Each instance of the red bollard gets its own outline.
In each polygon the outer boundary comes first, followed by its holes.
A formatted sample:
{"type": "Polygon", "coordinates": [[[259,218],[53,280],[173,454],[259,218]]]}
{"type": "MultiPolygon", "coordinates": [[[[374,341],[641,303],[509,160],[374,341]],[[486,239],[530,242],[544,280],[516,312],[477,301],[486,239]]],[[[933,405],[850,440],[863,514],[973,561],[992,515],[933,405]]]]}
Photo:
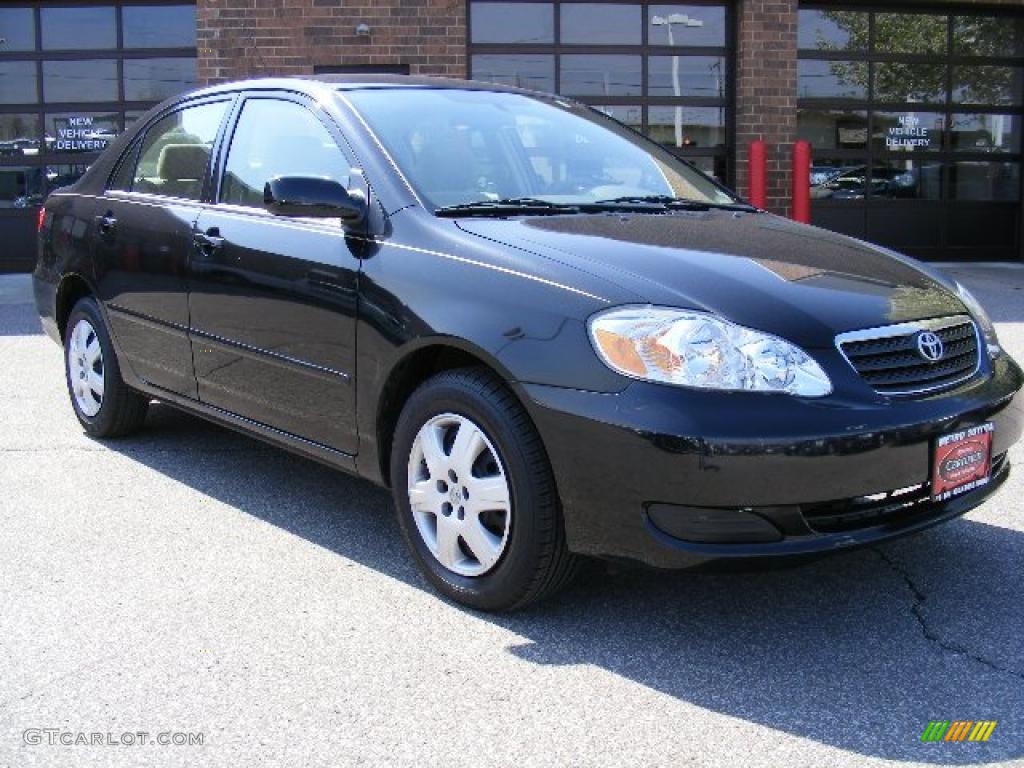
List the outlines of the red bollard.
{"type": "Polygon", "coordinates": [[[764,209],[766,205],[767,164],[766,151],[766,143],[759,139],[751,142],[748,156],[749,200],[757,208],[764,209]]]}
{"type": "Polygon", "coordinates": [[[794,143],[792,171],[793,177],[792,200],[792,217],[795,221],[806,224],[810,224],[810,188],[811,144],[803,139],[794,143]]]}

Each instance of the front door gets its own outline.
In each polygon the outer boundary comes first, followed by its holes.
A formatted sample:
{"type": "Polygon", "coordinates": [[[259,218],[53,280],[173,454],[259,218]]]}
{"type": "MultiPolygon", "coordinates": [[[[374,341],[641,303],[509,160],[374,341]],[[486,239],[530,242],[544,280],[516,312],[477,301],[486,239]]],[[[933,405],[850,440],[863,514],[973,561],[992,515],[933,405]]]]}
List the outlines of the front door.
{"type": "Polygon", "coordinates": [[[201,401],[273,428],[353,455],[356,451],[355,398],[355,327],[359,262],[349,249],[340,221],[274,217],[263,208],[264,182],[276,176],[322,176],[349,185],[352,166],[333,127],[319,118],[304,101],[286,96],[248,98],[242,105],[225,162],[218,204],[203,211],[197,222],[190,274],[190,305],[193,354],[201,401]]]}
{"type": "Polygon", "coordinates": [[[102,199],[94,201],[97,286],[126,363],[137,376],[153,386],[193,398],[197,396],[188,331],[189,316],[186,282],[194,222],[198,216],[212,148],[231,101],[221,100],[184,107],[159,119],[146,131],[138,152],[126,156],[102,199]]]}

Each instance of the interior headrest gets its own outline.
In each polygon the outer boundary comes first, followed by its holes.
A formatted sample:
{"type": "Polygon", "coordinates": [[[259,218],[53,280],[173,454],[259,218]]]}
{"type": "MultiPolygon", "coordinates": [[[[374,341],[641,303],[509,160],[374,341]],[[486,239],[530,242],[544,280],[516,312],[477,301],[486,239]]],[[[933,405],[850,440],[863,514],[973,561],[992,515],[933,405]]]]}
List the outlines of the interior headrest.
{"type": "Polygon", "coordinates": [[[161,149],[157,165],[157,173],[159,178],[166,181],[187,180],[198,180],[204,177],[208,163],[210,150],[207,146],[200,144],[168,144],[161,149]]]}

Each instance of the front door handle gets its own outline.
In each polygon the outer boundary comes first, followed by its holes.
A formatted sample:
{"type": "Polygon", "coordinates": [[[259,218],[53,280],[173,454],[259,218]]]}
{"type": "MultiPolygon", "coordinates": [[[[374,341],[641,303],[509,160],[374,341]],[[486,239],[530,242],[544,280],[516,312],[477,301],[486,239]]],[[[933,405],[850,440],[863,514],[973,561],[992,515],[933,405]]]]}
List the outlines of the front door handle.
{"type": "Polygon", "coordinates": [[[225,239],[220,235],[218,228],[210,228],[205,233],[196,231],[193,235],[193,242],[197,252],[202,256],[206,258],[210,258],[216,255],[223,250],[225,239]]]}
{"type": "Polygon", "coordinates": [[[107,211],[104,215],[96,217],[97,228],[100,236],[106,238],[111,237],[114,233],[117,224],[117,220],[112,211],[107,211]]]}

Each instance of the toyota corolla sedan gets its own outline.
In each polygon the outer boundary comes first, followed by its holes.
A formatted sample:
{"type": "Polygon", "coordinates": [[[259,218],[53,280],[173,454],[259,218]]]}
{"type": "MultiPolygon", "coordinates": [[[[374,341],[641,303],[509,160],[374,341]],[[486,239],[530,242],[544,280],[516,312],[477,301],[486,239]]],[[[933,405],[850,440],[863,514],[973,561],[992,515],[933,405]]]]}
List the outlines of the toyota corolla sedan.
{"type": "Polygon", "coordinates": [[[1002,349],[987,314],[961,285],[897,253],[759,211],[670,153],[597,111],[563,98],[498,86],[422,78],[261,79],[207,88],[164,102],[119,138],[76,184],[51,195],[40,213],[35,295],[46,331],[63,346],[70,403],[87,434],[108,439],[139,430],[154,399],[390,487],[408,550],[429,581],[448,597],[476,608],[505,611],[549,595],[570,579],[586,556],[671,568],[816,556],[915,532],[965,513],[994,493],[1010,473],[1007,451],[1022,433],[1021,370],[1002,349]]]}

